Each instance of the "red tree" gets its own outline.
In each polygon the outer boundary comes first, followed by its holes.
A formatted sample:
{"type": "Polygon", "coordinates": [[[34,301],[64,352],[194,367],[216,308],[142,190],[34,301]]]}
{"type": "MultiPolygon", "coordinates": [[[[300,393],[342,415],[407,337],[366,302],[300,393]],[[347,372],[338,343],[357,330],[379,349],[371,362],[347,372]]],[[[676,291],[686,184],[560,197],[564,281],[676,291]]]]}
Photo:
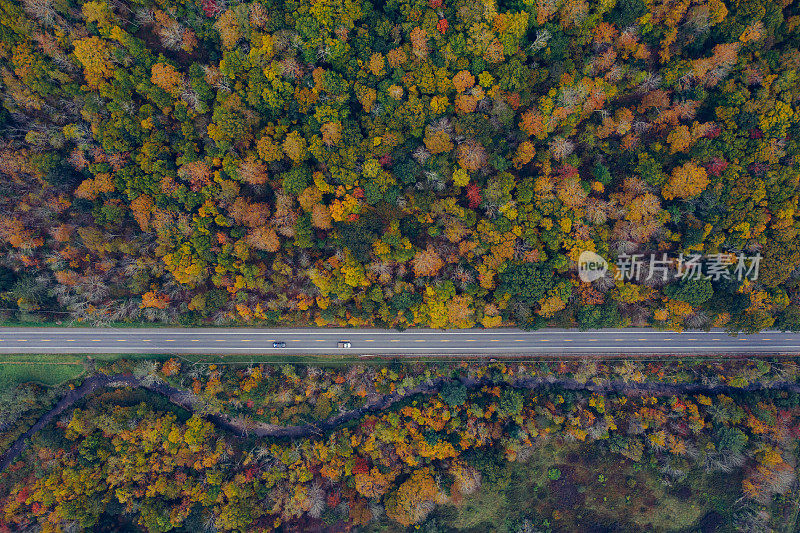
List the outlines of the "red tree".
{"type": "Polygon", "coordinates": [[[469,208],[472,209],[476,208],[480,203],[482,198],[479,186],[474,183],[470,183],[467,188],[467,198],[469,201],[469,208]]]}

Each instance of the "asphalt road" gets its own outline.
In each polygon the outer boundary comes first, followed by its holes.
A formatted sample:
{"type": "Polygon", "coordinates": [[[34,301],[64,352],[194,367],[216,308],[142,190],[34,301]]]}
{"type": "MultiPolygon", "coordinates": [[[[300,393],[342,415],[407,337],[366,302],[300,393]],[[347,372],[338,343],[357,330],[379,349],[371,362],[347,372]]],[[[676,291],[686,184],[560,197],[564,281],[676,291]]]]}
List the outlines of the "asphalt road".
{"type": "Polygon", "coordinates": [[[251,328],[199,329],[164,328],[143,329],[81,328],[0,328],[0,353],[139,353],[180,354],[261,354],[312,355],[343,354],[367,356],[374,355],[449,355],[558,354],[590,355],[595,354],[756,354],[800,354],[800,335],[771,331],[748,335],[730,336],[721,331],[660,332],[649,329],[626,329],[584,331],[551,329],[529,332],[513,329],[436,330],[416,329],[403,332],[375,329],[258,329],[251,328]],[[352,348],[336,348],[339,340],[351,341],[352,348]],[[272,341],[286,342],[286,348],[272,348],[272,341]]]}

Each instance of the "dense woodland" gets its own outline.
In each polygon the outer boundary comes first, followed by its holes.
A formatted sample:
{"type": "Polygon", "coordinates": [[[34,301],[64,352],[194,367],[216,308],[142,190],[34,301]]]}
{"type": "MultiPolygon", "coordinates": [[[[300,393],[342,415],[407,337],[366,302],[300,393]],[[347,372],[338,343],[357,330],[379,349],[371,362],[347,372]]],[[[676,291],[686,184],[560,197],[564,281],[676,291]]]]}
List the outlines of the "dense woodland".
{"type": "Polygon", "coordinates": [[[678,329],[723,326],[735,331],[800,327],[798,180],[800,176],[800,7],[789,0],[518,0],[260,1],[209,0],[1,0],[0,45],[0,296],[5,320],[43,321],[231,323],[461,327],[517,324],[523,327],[649,325],[678,329]],[[651,254],[763,257],[756,283],[722,277],[688,281],[658,276],[634,282],[606,277],[588,285],[575,276],[580,251],[593,249],[613,263],[622,254],[651,254]]]}
{"type": "MultiPolygon", "coordinates": [[[[398,364],[336,368],[288,365],[199,365],[174,360],[113,363],[100,370],[116,377],[132,371],[144,384],[175,383],[193,403],[191,411],[179,409],[164,397],[128,387],[108,387],[89,396],[32,438],[28,449],[0,474],[0,530],[5,531],[383,531],[503,531],[517,533],[540,531],[793,531],[797,524],[800,487],[797,474],[800,427],[800,369],[794,360],[705,362],[541,362],[456,365],[398,364]],[[278,410],[297,413],[301,401],[312,406],[305,420],[323,421],[354,406],[350,398],[376,397],[399,393],[393,406],[293,440],[259,436],[260,416],[278,410]],[[217,414],[236,413],[236,433],[221,427],[217,414]],[[425,383],[434,387],[428,393],[411,394],[412,387],[425,383]]],[[[0,397],[1,427],[20,424],[30,406],[28,385],[0,397]]],[[[297,422],[272,416],[271,424],[297,422]]]]}

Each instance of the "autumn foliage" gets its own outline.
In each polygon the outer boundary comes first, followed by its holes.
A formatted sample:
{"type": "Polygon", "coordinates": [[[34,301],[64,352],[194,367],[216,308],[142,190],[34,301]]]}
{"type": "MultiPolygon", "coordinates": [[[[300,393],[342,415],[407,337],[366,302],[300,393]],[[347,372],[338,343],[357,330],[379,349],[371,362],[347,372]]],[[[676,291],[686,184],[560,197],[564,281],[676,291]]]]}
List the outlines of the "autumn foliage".
{"type": "Polygon", "coordinates": [[[362,0],[290,2],[131,2],[26,0],[8,3],[2,14],[0,144],[0,305],[9,320],[62,317],[88,323],[151,321],[200,325],[241,321],[257,325],[406,326],[654,326],[676,328],[724,327],[734,331],[800,328],[800,289],[795,276],[800,254],[798,196],[800,101],[797,7],[789,2],[587,2],[580,0],[366,2],[362,0]],[[712,297],[686,312],[668,309],[676,266],[663,284],[632,280],[617,288],[609,278],[595,283],[602,297],[582,298],[576,262],[584,250],[594,250],[613,264],[619,256],[760,254],[759,279],[714,283],[712,297]],[[502,278],[530,264],[554,274],[553,286],[533,300],[502,291],[502,278]],[[42,292],[35,304],[29,288],[42,292]]]}

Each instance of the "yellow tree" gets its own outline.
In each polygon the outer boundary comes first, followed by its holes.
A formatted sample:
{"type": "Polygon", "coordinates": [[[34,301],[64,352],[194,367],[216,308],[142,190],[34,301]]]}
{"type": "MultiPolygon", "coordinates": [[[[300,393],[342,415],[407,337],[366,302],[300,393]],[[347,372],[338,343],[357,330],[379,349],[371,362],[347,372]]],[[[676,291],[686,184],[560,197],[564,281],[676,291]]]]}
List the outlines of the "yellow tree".
{"type": "Polygon", "coordinates": [[[408,480],[401,484],[399,488],[386,499],[386,511],[388,517],[404,526],[408,526],[418,523],[424,519],[432,509],[438,490],[436,483],[429,469],[425,468],[414,472],[408,480]]]}
{"type": "Polygon", "coordinates": [[[339,144],[342,138],[341,123],[339,122],[327,122],[321,126],[322,140],[325,145],[329,147],[339,144]]]}
{"type": "Polygon", "coordinates": [[[444,264],[444,263],[438,253],[433,249],[432,245],[429,244],[425,250],[418,251],[412,262],[415,275],[418,277],[425,276],[435,276],[444,264]]]}
{"type": "Polygon", "coordinates": [[[130,206],[135,219],[143,231],[149,231],[149,226],[150,216],[154,206],[153,198],[148,195],[141,195],[132,201],[130,206]]]}
{"type": "Polygon", "coordinates": [[[370,58],[369,63],[369,68],[373,75],[378,76],[382,76],[385,74],[384,70],[385,64],[385,60],[383,55],[379,52],[374,52],[370,58]]]}
{"type": "Polygon", "coordinates": [[[266,165],[257,160],[252,154],[240,163],[238,169],[240,177],[249,184],[258,185],[266,183],[268,176],[268,171],[266,165]]]}
{"type": "Polygon", "coordinates": [[[312,209],[311,217],[312,225],[316,228],[324,230],[329,230],[332,226],[332,219],[329,208],[323,204],[315,204],[312,209]]]}
{"type": "Polygon", "coordinates": [[[475,85],[475,78],[470,72],[466,70],[462,70],[455,75],[453,79],[453,85],[456,89],[458,93],[462,93],[471,88],[475,85]]]}
{"type": "Polygon", "coordinates": [[[455,297],[448,303],[448,318],[449,326],[455,328],[470,328],[474,326],[475,322],[473,317],[474,313],[472,306],[472,297],[468,295],[460,295],[455,297]]]}
{"type": "Polygon", "coordinates": [[[164,90],[174,97],[178,96],[181,92],[183,80],[183,75],[172,66],[166,63],[155,63],[151,70],[151,82],[164,90]]]}
{"type": "Polygon", "coordinates": [[[428,150],[433,154],[438,154],[451,151],[454,147],[449,135],[443,131],[431,132],[429,130],[423,140],[428,150]]]}
{"type": "Polygon", "coordinates": [[[476,172],[486,164],[487,160],[487,156],[486,151],[482,145],[477,141],[473,140],[469,140],[459,145],[457,152],[459,164],[465,169],[471,172],[476,172]]]}
{"type": "Polygon", "coordinates": [[[88,85],[97,88],[102,80],[111,76],[113,72],[112,63],[111,50],[107,42],[95,36],[79,40],[74,43],[75,48],[74,53],[79,62],[83,65],[85,77],[88,85]]]}
{"type": "Polygon", "coordinates": [[[394,477],[390,471],[388,474],[383,474],[374,466],[369,472],[361,472],[355,475],[355,488],[359,493],[368,498],[379,498],[385,494],[390,486],[394,477]]]}
{"type": "Polygon", "coordinates": [[[669,200],[676,198],[686,199],[697,195],[704,190],[709,183],[709,180],[705,169],[696,165],[690,161],[680,167],[676,167],[671,174],[669,179],[662,189],[662,195],[664,199],[669,200]]]}
{"type": "Polygon", "coordinates": [[[299,163],[306,159],[307,155],[307,145],[305,139],[296,131],[292,131],[287,135],[282,144],[284,153],[295,163],[299,163]]]}
{"type": "Polygon", "coordinates": [[[247,242],[255,248],[271,252],[276,252],[280,246],[280,241],[274,229],[266,226],[260,226],[254,229],[247,235],[247,242]]]}
{"type": "Polygon", "coordinates": [[[259,155],[259,158],[268,163],[280,160],[283,156],[282,148],[281,145],[274,142],[272,137],[268,135],[261,135],[257,143],[257,151],[259,155]]]}
{"type": "Polygon", "coordinates": [[[425,30],[419,27],[415,27],[410,34],[410,39],[412,46],[412,50],[415,56],[420,59],[427,57],[428,53],[428,39],[425,30]]]}

